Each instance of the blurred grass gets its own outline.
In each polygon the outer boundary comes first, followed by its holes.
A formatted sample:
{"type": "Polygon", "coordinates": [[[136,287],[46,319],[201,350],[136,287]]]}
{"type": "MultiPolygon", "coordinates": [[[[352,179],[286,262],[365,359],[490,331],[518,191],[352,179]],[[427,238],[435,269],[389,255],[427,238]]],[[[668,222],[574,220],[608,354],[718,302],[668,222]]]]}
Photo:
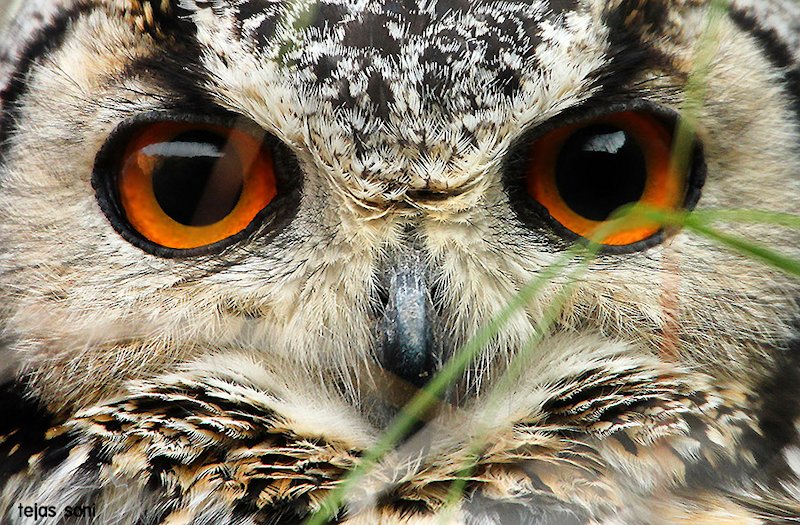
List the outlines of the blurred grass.
{"type": "MultiPolygon", "coordinates": [[[[586,244],[576,244],[523,289],[488,325],[484,327],[448,361],[439,373],[406,405],[375,446],[366,453],[358,466],[326,497],[321,510],[306,521],[306,525],[323,525],[335,516],[346,501],[347,495],[394,446],[402,440],[426,411],[439,401],[439,396],[459,378],[485,347],[526,304],[557,277],[568,276],[567,282],[551,302],[536,327],[534,335],[514,358],[494,389],[488,393],[485,403],[490,407],[496,405],[514,385],[526,368],[531,352],[556,322],[573,286],[587,269],[602,248],[601,241],[620,229],[633,228],[655,221],[665,226],[680,227],[699,235],[709,238],[743,255],[755,258],[776,269],[800,278],[800,262],[773,249],[714,229],[711,224],[717,221],[772,224],[800,230],[800,216],[751,210],[707,210],[702,213],[668,212],[638,205],[621,208],[586,244]]],[[[452,506],[461,498],[481,451],[487,442],[488,428],[479,426],[467,455],[475,459],[461,468],[461,475],[453,482],[447,498],[452,506]]],[[[441,519],[447,520],[447,512],[441,519]]]]}
{"type": "MultiPolygon", "coordinates": [[[[729,223],[766,224],[800,230],[800,216],[759,210],[705,210],[693,212],[670,212],[634,205],[624,207],[585,244],[576,244],[523,289],[493,320],[464,345],[431,381],[408,403],[383,435],[377,445],[367,452],[359,465],[327,496],[320,510],[306,521],[306,525],[323,525],[339,513],[350,492],[412,428],[421,415],[431,408],[450,385],[457,381],[485,347],[525,305],[557,277],[568,275],[567,283],[576,283],[598,254],[602,240],[619,228],[631,227],[638,223],[657,222],[663,227],[677,227],[710,239],[744,256],[753,258],[790,275],[800,278],[800,261],[768,247],[717,229],[714,224],[720,222],[729,223]]],[[[686,96],[674,137],[672,156],[672,168],[680,173],[687,173],[690,168],[697,120],[702,110],[706,92],[706,79],[717,50],[722,21],[729,6],[729,0],[710,0],[707,14],[707,27],[696,48],[694,64],[685,89],[686,96]]],[[[490,407],[504,397],[524,371],[531,352],[556,322],[573,285],[565,284],[551,302],[535,330],[535,334],[515,357],[486,401],[490,407]]],[[[479,427],[466,455],[470,460],[461,466],[460,473],[452,483],[447,496],[447,509],[455,510],[464,493],[482,451],[487,443],[488,429],[479,427]]],[[[447,523],[451,516],[450,512],[443,512],[439,523],[447,523]]]]}

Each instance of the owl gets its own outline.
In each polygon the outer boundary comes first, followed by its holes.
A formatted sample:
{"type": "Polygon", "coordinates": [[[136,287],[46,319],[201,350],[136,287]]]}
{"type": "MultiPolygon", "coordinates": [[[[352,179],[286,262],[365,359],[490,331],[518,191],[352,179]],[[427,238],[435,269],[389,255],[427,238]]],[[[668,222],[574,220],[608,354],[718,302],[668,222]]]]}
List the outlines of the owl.
{"type": "Polygon", "coordinates": [[[798,281],[800,178],[800,4],[791,0],[223,0],[4,0],[0,55],[0,522],[6,524],[201,525],[377,524],[550,525],[772,524],[800,522],[800,285],[798,281]]]}

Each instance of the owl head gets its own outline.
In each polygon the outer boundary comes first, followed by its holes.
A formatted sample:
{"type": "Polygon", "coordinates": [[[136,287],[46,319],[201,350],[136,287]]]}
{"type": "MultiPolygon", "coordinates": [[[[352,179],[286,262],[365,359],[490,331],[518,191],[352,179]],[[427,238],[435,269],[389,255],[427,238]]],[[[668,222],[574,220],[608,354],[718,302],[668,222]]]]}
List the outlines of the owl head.
{"type": "Polygon", "coordinates": [[[15,466],[0,472],[0,515],[17,524],[16,504],[94,505],[99,523],[296,523],[326,509],[342,523],[679,523],[792,515],[798,390],[797,349],[799,236],[789,216],[800,207],[798,96],[800,8],[790,0],[751,2],[632,0],[423,1],[55,0],[29,3],[8,24],[0,44],[0,342],[8,406],[28,406],[0,428],[15,466]],[[620,218],[616,210],[632,205],[662,214],[620,218]]]}

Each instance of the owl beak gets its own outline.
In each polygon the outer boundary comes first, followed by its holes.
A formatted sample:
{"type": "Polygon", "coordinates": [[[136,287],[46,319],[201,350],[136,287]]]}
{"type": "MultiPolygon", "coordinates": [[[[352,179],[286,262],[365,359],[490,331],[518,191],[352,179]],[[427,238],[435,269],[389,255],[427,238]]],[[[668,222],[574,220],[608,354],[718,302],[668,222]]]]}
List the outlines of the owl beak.
{"type": "Polygon", "coordinates": [[[437,354],[434,334],[435,314],[428,285],[428,278],[421,250],[409,250],[392,258],[393,263],[386,273],[388,291],[384,312],[378,323],[378,358],[382,367],[400,378],[417,387],[422,387],[429,380],[438,364],[439,358],[437,354]]]}

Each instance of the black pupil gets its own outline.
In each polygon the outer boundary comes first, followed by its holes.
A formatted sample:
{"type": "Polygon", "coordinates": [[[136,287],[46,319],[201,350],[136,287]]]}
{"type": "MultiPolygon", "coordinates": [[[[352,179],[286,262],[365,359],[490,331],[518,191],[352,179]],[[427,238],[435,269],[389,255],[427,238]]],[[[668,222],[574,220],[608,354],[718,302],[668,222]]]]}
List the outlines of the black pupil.
{"type": "Polygon", "coordinates": [[[556,167],[556,185],[563,200],[574,212],[590,220],[605,221],[618,207],[639,201],[643,194],[647,177],[647,166],[642,152],[635,140],[625,130],[609,125],[593,125],[578,131],[566,141],[558,157],[556,167]]]}
{"type": "Polygon", "coordinates": [[[164,212],[176,222],[190,226],[205,226],[216,223],[229,215],[239,201],[242,192],[244,175],[241,160],[231,147],[226,148],[227,137],[212,131],[194,130],[179,134],[168,142],[155,143],[144,148],[144,153],[159,159],[153,172],[152,181],[155,197],[164,212]]]}

